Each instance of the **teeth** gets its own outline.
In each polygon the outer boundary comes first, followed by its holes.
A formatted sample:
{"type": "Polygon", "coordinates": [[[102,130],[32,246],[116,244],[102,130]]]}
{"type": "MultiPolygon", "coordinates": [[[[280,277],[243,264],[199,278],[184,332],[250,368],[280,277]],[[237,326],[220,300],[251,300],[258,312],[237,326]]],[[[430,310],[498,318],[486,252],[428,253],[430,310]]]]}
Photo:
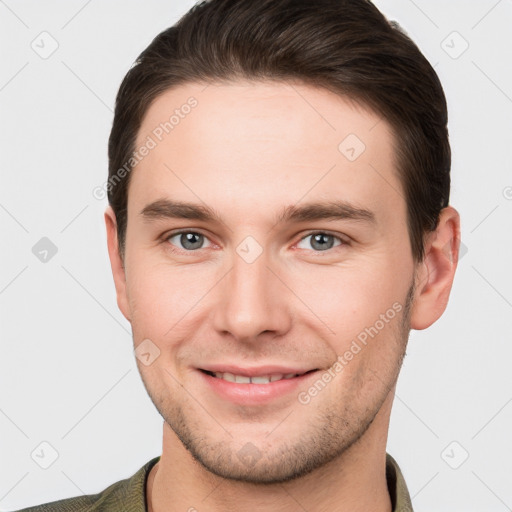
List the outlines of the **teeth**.
{"type": "Polygon", "coordinates": [[[220,378],[229,382],[247,384],[251,383],[256,384],[270,384],[268,383],[284,379],[290,379],[299,375],[299,374],[290,373],[285,375],[281,374],[275,374],[263,376],[256,376],[252,377],[236,375],[226,372],[225,373],[219,372],[215,372],[215,377],[220,378]]]}
{"type": "Polygon", "coordinates": [[[271,378],[270,378],[267,376],[255,376],[251,378],[250,379],[251,383],[258,384],[267,384],[271,382],[271,378]]]}

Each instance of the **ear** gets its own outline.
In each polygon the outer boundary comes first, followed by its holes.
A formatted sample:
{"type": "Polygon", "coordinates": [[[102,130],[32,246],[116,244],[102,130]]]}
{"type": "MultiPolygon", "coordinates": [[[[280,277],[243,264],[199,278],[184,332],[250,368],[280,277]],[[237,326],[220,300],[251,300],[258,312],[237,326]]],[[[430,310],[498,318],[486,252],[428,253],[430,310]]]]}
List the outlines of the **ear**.
{"type": "Polygon", "coordinates": [[[112,206],[108,206],[104,215],[106,227],[108,250],[117,296],[117,303],[119,308],[127,320],[130,321],[130,311],[126,285],[126,278],[123,259],[120,254],[119,249],[117,230],[117,223],[115,214],[111,207],[112,206]]]}
{"type": "Polygon", "coordinates": [[[413,307],[411,313],[411,328],[418,330],[425,329],[437,321],[445,310],[447,305],[458,261],[460,242],[460,216],[453,207],[449,206],[442,210],[436,230],[428,235],[425,244],[425,256],[423,262],[418,265],[416,277],[416,289],[413,307]]]}

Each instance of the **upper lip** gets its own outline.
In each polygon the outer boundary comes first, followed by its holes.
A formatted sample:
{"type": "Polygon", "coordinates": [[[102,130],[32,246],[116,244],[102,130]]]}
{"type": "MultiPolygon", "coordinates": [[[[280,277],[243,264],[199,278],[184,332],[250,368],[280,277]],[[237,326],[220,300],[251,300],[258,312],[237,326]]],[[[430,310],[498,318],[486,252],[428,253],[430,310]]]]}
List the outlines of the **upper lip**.
{"type": "Polygon", "coordinates": [[[302,374],[317,369],[309,367],[307,368],[297,366],[269,365],[254,367],[243,367],[235,365],[225,364],[212,364],[209,365],[198,367],[198,369],[214,373],[230,373],[235,375],[251,377],[277,374],[281,374],[285,375],[290,374],[302,374]]]}

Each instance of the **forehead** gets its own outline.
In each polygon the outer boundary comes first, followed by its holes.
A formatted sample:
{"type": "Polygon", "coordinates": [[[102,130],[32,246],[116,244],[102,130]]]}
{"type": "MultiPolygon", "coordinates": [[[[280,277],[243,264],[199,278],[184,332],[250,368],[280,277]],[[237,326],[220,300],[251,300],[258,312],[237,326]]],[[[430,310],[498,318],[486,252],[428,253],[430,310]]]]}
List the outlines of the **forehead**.
{"type": "Polygon", "coordinates": [[[388,123],[376,114],[353,101],[323,89],[301,84],[274,82],[234,82],[221,84],[185,84],[162,93],[151,105],[144,118],[138,134],[136,148],[146,145],[151,148],[132,170],[129,201],[142,208],[149,202],[163,197],[205,203],[220,209],[224,206],[232,211],[239,205],[239,214],[275,210],[303,199],[318,200],[343,199],[366,207],[403,213],[405,206],[395,166],[393,133],[388,123]]]}

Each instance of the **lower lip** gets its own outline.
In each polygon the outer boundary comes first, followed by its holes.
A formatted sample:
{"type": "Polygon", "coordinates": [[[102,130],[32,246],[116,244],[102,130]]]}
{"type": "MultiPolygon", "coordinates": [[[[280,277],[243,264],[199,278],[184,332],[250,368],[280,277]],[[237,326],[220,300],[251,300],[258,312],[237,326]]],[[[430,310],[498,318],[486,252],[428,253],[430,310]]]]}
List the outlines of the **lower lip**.
{"type": "Polygon", "coordinates": [[[283,379],[265,384],[256,384],[250,383],[246,384],[230,382],[220,378],[214,377],[198,369],[198,372],[205,382],[219,395],[223,398],[240,405],[254,405],[263,404],[296,391],[299,386],[303,386],[307,380],[312,378],[316,375],[317,371],[312,372],[288,379],[283,379]]]}

